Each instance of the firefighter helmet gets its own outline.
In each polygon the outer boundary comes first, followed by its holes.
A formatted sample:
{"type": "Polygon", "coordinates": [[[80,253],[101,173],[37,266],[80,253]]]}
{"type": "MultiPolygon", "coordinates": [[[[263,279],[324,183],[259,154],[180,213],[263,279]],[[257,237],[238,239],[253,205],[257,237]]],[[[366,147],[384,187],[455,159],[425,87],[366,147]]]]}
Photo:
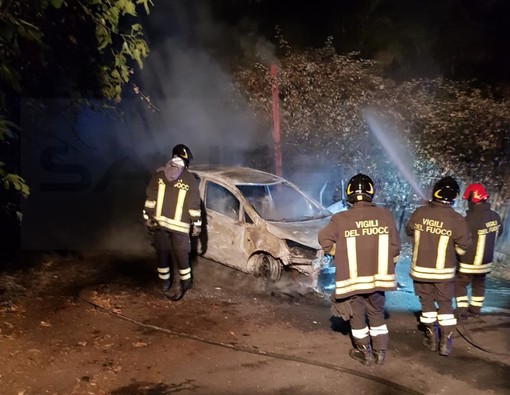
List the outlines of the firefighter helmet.
{"type": "Polygon", "coordinates": [[[474,183],[468,186],[465,191],[462,197],[465,201],[466,200],[470,201],[476,204],[478,202],[487,200],[489,196],[482,184],[474,183]]]}
{"type": "Polygon", "coordinates": [[[434,184],[433,189],[433,200],[445,203],[453,204],[460,191],[459,185],[452,176],[448,176],[443,178],[442,178],[434,184]]]}
{"type": "Polygon", "coordinates": [[[173,148],[172,153],[172,157],[179,157],[184,160],[186,167],[188,167],[190,162],[193,158],[193,156],[191,152],[187,146],[183,144],[178,144],[173,148]]]}
{"type": "Polygon", "coordinates": [[[373,198],[375,192],[374,188],[374,184],[370,177],[364,174],[360,173],[352,177],[349,181],[347,185],[346,192],[348,202],[352,204],[356,202],[364,200],[364,201],[371,202],[373,198]]]}

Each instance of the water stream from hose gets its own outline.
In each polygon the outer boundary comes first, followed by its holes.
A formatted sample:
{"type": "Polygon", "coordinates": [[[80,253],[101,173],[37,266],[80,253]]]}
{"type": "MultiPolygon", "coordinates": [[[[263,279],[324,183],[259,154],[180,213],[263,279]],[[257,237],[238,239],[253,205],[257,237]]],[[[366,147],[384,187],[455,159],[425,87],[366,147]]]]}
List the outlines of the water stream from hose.
{"type": "Polygon", "coordinates": [[[371,130],[385,150],[391,160],[405,179],[407,180],[415,192],[424,200],[426,200],[424,193],[418,183],[412,171],[412,161],[407,148],[403,142],[398,132],[398,127],[393,124],[388,124],[388,120],[374,108],[368,107],[361,112],[364,119],[368,124],[371,130]]]}

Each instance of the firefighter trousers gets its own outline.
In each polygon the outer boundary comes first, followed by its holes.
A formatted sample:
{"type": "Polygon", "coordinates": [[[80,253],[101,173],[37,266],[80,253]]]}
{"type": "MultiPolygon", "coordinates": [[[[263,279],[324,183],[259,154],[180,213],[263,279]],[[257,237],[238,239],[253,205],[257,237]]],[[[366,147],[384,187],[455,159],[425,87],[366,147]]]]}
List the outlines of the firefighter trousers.
{"type": "Polygon", "coordinates": [[[170,280],[172,283],[179,278],[182,282],[191,278],[191,269],[189,259],[189,255],[191,248],[190,239],[189,235],[161,230],[154,231],[154,246],[156,250],[158,261],[158,275],[161,280],[170,280]]]}
{"type": "Polygon", "coordinates": [[[355,295],[351,297],[351,306],[353,315],[350,321],[352,335],[356,346],[368,346],[371,342],[374,350],[386,350],[388,345],[388,330],[385,323],[384,312],[385,296],[384,292],[380,291],[375,293],[355,295]]]}
{"type": "Polygon", "coordinates": [[[467,308],[471,314],[479,314],[484,301],[486,286],[486,273],[465,273],[457,272],[456,274],[454,291],[457,304],[457,307],[462,309],[467,308]],[[471,285],[471,300],[468,299],[468,286],[471,285]]]}
{"type": "Polygon", "coordinates": [[[433,325],[437,321],[440,326],[447,327],[453,326],[457,323],[454,314],[452,302],[454,295],[454,284],[453,280],[446,282],[424,282],[414,281],[414,288],[415,294],[419,297],[421,308],[420,322],[427,326],[433,325]]]}

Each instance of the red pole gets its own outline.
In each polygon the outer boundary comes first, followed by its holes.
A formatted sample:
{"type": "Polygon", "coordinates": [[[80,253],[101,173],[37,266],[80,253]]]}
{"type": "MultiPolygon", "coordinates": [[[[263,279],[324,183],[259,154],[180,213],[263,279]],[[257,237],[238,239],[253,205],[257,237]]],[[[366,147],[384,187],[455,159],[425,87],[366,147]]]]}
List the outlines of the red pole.
{"type": "Polygon", "coordinates": [[[275,64],[271,64],[270,69],[271,77],[272,99],[273,123],[274,156],[275,162],[275,174],[281,177],[282,173],[282,162],[280,144],[280,130],[279,107],[278,82],[277,81],[277,69],[275,64]]]}

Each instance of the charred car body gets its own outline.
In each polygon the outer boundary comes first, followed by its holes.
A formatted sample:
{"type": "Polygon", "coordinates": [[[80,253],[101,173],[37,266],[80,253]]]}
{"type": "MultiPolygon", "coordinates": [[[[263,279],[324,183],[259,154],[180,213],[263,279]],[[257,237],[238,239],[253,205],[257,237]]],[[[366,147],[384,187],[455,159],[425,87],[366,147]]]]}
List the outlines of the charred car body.
{"type": "Polygon", "coordinates": [[[273,174],[245,167],[228,167],[194,166],[189,169],[199,179],[199,189],[202,200],[205,226],[197,245],[197,254],[244,272],[264,277],[273,281],[279,281],[283,269],[287,268],[296,270],[308,277],[312,287],[316,287],[323,262],[324,254],[317,240],[318,231],[329,221],[332,213],[289,181],[273,174]]]}

